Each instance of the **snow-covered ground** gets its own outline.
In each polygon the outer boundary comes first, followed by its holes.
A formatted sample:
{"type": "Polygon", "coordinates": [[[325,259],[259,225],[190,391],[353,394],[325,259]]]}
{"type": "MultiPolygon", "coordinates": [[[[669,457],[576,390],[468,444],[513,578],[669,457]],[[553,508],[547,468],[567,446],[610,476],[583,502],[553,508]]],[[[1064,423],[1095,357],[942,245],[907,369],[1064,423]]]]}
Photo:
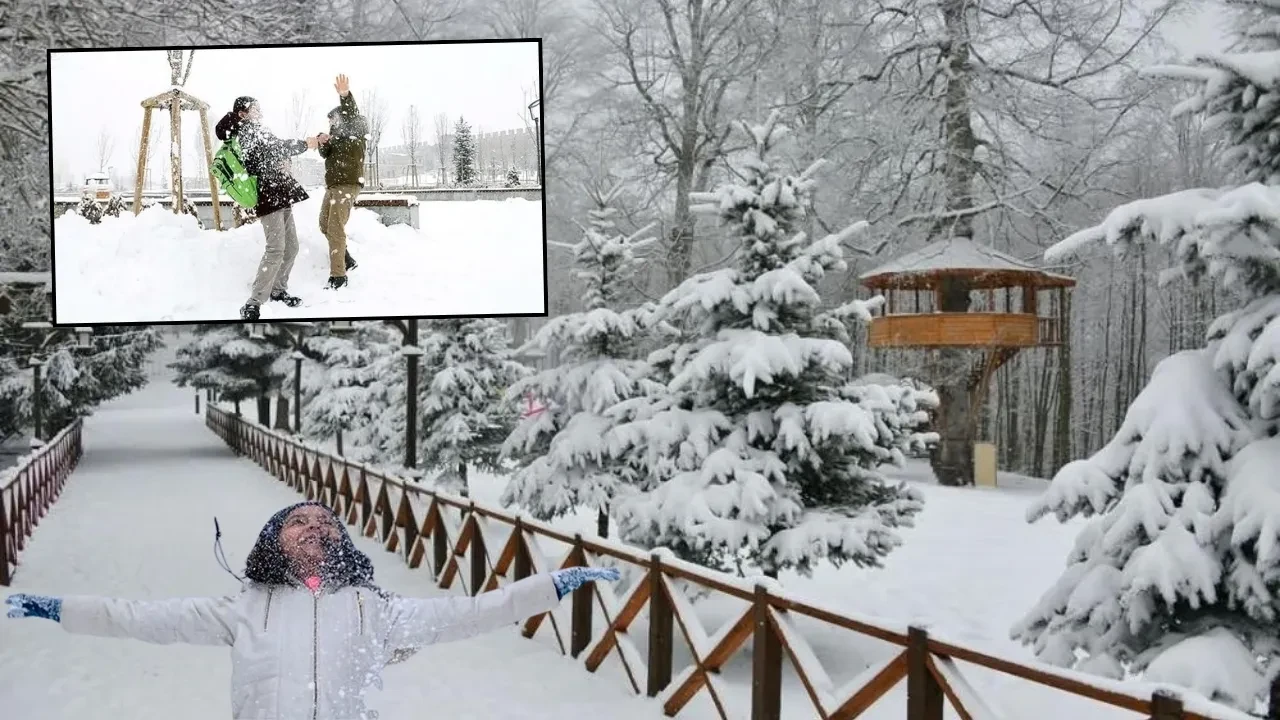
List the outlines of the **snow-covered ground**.
{"type": "MultiPolygon", "coordinates": [[[[329,276],[328,246],[317,225],[322,191],[311,190],[311,199],[293,208],[300,246],[288,288],[305,301],[296,309],[269,302],[262,307],[263,320],[298,318],[316,319],[475,314],[523,314],[544,312],[544,251],[541,203],[524,200],[437,202],[419,203],[420,231],[406,225],[382,226],[372,210],[356,208],[348,221],[349,249],[360,265],[349,274],[349,286],[337,292],[322,289],[329,276]]],[[[179,321],[239,321],[239,309],[246,300],[264,248],[263,228],[256,223],[229,231],[200,230],[194,218],[153,207],[136,216],[108,217],[96,226],[69,212],[54,220],[55,298],[58,323],[73,324],[179,321]]]]}
{"type": "MultiPolygon", "coordinates": [[[[235,591],[238,583],[219,568],[212,553],[214,515],[220,519],[229,560],[238,565],[270,513],[300,498],[247,460],[236,458],[192,410],[191,395],[158,376],[147,389],[107,405],[85,423],[86,456],[22,556],[12,590],[54,594],[107,594],[138,598],[224,594],[235,591]]],[[[7,620],[0,616],[0,717],[27,720],[175,720],[225,720],[230,717],[228,652],[220,648],[149,645],[137,642],[73,636],[42,620],[7,620]]],[[[381,720],[429,717],[482,720],[581,717],[638,720],[663,717],[654,702],[630,696],[618,683],[587,675],[573,662],[541,643],[522,639],[515,628],[468,641],[433,647],[386,671],[381,720]]],[[[400,593],[426,596],[438,592],[426,570],[409,570],[400,559],[359,538],[356,543],[374,559],[380,584],[400,593]]]]}

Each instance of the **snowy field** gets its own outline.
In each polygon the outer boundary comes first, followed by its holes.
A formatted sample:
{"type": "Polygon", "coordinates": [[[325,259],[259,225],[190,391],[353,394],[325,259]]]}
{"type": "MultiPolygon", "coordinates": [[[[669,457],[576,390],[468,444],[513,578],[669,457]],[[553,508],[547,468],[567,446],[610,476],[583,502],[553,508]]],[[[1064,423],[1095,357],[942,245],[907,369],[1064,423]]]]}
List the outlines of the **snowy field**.
{"type": "MultiPolygon", "coordinates": [[[[494,201],[427,202],[419,204],[421,231],[406,225],[382,226],[372,210],[355,208],[347,225],[350,251],[360,266],[349,273],[349,286],[338,291],[323,290],[329,276],[328,247],[317,225],[322,193],[312,188],[311,199],[293,208],[300,246],[288,288],[305,302],[294,309],[273,301],[262,305],[262,320],[533,313],[544,312],[544,252],[541,203],[517,199],[494,201]]],[[[194,218],[153,207],[136,216],[108,217],[96,226],[69,212],[54,220],[56,321],[67,324],[154,322],[239,321],[239,309],[247,299],[264,247],[263,229],[256,223],[229,231],[200,230],[194,218]]]]}
{"type": "MultiPolygon", "coordinates": [[[[265,520],[276,510],[300,498],[246,459],[237,459],[191,410],[191,394],[158,377],[149,388],[104,407],[85,423],[86,456],[22,556],[12,590],[56,594],[105,594],[137,598],[220,595],[235,591],[238,583],[219,568],[213,556],[213,516],[220,520],[229,561],[239,566],[265,520]]],[[[14,720],[225,720],[230,717],[228,652],[221,648],[157,645],[70,635],[43,620],[12,621],[0,617],[0,714],[14,720]]],[[[573,716],[627,720],[647,720],[663,717],[652,701],[632,697],[616,683],[587,676],[573,661],[539,643],[522,639],[515,628],[463,642],[434,646],[384,672],[385,690],[377,695],[382,720],[434,717],[462,720],[550,720],[573,716]]],[[[374,559],[380,584],[399,593],[423,596],[438,593],[428,572],[409,570],[400,559],[359,538],[355,542],[374,559]]]]}

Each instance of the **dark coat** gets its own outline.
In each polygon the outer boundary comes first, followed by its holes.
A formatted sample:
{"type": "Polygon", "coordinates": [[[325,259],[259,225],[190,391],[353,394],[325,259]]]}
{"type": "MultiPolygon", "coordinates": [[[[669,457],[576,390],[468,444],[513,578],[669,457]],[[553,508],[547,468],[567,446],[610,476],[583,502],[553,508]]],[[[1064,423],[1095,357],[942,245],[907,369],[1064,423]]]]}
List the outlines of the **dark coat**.
{"type": "Polygon", "coordinates": [[[258,122],[236,119],[231,113],[217,124],[216,135],[220,141],[235,135],[239,141],[244,165],[248,173],[258,178],[258,203],[254,208],[258,218],[307,200],[309,195],[289,172],[288,163],[291,157],[301,154],[307,150],[306,142],[299,140],[285,140],[278,138],[258,122]]]}
{"type": "Polygon", "coordinates": [[[329,142],[319,147],[319,152],[325,161],[325,180],[327,188],[342,185],[355,185],[363,187],[364,164],[366,149],[366,136],[369,132],[367,120],[360,115],[352,93],[348,93],[340,98],[340,106],[333,111],[339,115],[339,121],[331,126],[329,142]]]}

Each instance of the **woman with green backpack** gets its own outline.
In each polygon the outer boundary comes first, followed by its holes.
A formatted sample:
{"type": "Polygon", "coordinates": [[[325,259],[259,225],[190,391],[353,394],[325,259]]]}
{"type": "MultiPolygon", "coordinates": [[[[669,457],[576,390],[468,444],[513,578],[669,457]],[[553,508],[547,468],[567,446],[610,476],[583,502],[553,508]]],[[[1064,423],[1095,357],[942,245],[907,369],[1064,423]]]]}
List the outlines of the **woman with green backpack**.
{"type": "Polygon", "coordinates": [[[225,143],[214,163],[214,170],[224,188],[240,204],[251,202],[267,238],[263,256],[253,283],[250,297],[240,311],[242,319],[253,322],[259,319],[261,305],[268,300],[282,302],[291,308],[300,305],[301,299],[288,293],[287,284],[298,250],[298,242],[292,206],[309,198],[308,194],[289,172],[289,158],[318,147],[318,139],[288,140],[278,138],[261,124],[261,110],[255,98],[245,96],[236,99],[232,109],[215,126],[215,135],[225,143]]]}

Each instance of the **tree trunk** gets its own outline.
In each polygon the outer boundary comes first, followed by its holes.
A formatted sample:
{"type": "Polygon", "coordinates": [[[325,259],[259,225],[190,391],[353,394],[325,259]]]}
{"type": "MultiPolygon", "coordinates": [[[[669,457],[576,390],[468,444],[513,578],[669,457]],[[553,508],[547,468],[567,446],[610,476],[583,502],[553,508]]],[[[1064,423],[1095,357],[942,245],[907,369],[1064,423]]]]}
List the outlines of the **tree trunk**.
{"type": "MultiPolygon", "coordinates": [[[[931,457],[931,464],[939,484],[953,486],[973,485],[973,445],[975,438],[975,426],[971,394],[968,386],[969,354],[964,350],[947,348],[938,351],[937,387],[940,403],[938,418],[940,440],[931,457]]],[[[940,288],[942,312],[967,312],[970,304],[969,286],[959,279],[947,279],[940,288]]]]}
{"type": "Polygon", "coordinates": [[[289,413],[289,399],[285,394],[281,393],[277,397],[275,422],[272,429],[290,432],[289,413]]]}
{"type": "Polygon", "coordinates": [[[236,417],[240,417],[241,413],[240,400],[236,400],[233,402],[234,408],[234,413],[236,417]]]}
{"type": "Polygon", "coordinates": [[[609,517],[606,508],[602,507],[598,508],[597,523],[597,533],[600,538],[608,538],[609,524],[609,517]]]}
{"type": "Polygon", "coordinates": [[[261,395],[256,398],[257,406],[258,423],[264,427],[270,427],[270,398],[264,395],[261,395]]]}
{"type": "Polygon", "coordinates": [[[469,497],[468,474],[468,468],[467,463],[464,461],[458,463],[458,473],[461,480],[461,484],[459,492],[462,497],[469,497]]]}

